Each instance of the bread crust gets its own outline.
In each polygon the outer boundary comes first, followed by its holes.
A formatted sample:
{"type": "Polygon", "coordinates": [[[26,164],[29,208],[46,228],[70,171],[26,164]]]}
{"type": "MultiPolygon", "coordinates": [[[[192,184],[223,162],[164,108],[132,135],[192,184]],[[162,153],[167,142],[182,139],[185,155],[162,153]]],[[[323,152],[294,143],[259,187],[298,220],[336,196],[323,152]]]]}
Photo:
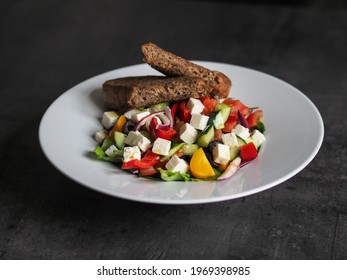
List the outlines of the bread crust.
{"type": "Polygon", "coordinates": [[[203,79],[194,77],[175,77],[153,76],[137,76],[135,77],[125,77],[106,81],[103,85],[103,95],[104,103],[107,108],[116,110],[120,112],[124,112],[130,108],[141,108],[165,101],[180,101],[191,97],[196,98],[211,96],[209,95],[212,90],[212,86],[206,83],[203,79]]]}
{"type": "Polygon", "coordinates": [[[231,80],[227,76],[222,73],[217,71],[213,71],[202,66],[189,61],[181,57],[167,51],[152,43],[148,43],[142,45],[141,49],[144,55],[143,60],[153,68],[164,74],[168,76],[177,76],[198,77],[203,79],[209,84],[213,87],[211,95],[216,95],[221,98],[226,98],[229,94],[231,87],[231,80]]]}

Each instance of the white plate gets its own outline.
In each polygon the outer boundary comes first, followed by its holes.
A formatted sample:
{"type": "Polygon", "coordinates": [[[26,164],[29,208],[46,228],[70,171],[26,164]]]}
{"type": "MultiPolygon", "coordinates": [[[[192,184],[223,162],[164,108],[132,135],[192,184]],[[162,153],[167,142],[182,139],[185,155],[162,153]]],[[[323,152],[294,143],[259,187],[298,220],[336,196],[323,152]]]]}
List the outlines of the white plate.
{"type": "Polygon", "coordinates": [[[229,96],[239,99],[250,107],[259,106],[264,112],[264,121],[266,128],[266,140],[257,159],[242,168],[231,179],[215,182],[162,182],[138,177],[127,173],[108,163],[93,159],[92,152],[96,144],[94,137],[95,132],[101,128],[100,119],[104,110],[100,93],[102,83],[106,80],[126,76],[158,74],[155,70],[144,64],[130,66],[105,73],[82,82],[61,95],[48,109],[42,118],[39,130],[39,138],[44,153],[54,166],[71,179],[94,190],[117,197],[142,202],[169,204],[186,204],[214,202],[233,199],[263,191],[281,183],[298,173],[312,160],[317,153],[322,143],[324,131],[322,118],[313,103],[301,92],[285,82],[266,74],[246,68],[220,63],[195,61],[203,66],[223,72],[232,79],[233,86],[229,96]]]}

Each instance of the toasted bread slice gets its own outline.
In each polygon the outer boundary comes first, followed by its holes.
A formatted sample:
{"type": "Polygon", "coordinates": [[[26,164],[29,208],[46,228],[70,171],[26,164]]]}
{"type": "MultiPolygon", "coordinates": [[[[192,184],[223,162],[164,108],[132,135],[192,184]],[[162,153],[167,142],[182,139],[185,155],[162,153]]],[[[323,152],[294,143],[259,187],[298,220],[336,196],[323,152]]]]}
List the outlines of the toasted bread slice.
{"type": "Polygon", "coordinates": [[[213,91],[212,89],[211,95],[216,95],[220,97],[220,98],[224,98],[228,96],[231,86],[231,80],[227,76],[220,72],[211,70],[191,62],[183,58],[164,50],[156,45],[152,43],[149,43],[142,45],[142,51],[144,55],[144,61],[150,65],[151,67],[168,76],[179,76],[196,77],[204,79],[205,81],[213,86],[213,91]]]}
{"type": "Polygon", "coordinates": [[[165,101],[180,101],[192,97],[197,98],[210,96],[213,87],[200,78],[188,77],[176,77],[154,76],[137,76],[133,77],[125,77],[106,81],[103,85],[103,97],[105,106],[108,108],[123,112],[131,108],[141,108],[165,101]]]}

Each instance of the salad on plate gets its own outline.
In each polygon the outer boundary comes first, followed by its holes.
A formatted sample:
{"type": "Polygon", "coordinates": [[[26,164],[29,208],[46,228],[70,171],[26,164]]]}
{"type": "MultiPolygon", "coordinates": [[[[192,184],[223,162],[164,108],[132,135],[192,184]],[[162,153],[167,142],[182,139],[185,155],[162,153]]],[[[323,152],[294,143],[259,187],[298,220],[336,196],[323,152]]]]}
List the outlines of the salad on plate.
{"type": "Polygon", "coordinates": [[[238,169],[258,156],[259,149],[265,140],[264,132],[265,128],[263,121],[263,111],[258,108],[250,108],[237,99],[226,98],[222,99],[210,97],[191,98],[176,102],[161,102],[142,109],[132,109],[120,115],[115,111],[104,111],[101,122],[104,128],[96,132],[95,138],[98,143],[94,151],[98,159],[113,163],[120,168],[138,175],[168,181],[185,181],[222,180],[231,177],[238,169]]]}

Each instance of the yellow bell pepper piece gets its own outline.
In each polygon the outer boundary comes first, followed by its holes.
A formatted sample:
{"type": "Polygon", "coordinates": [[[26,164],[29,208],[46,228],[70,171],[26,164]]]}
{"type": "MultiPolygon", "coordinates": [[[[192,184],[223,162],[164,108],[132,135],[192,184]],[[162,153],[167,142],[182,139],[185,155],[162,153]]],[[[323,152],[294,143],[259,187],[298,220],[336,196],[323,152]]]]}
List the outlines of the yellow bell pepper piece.
{"type": "Polygon", "coordinates": [[[126,122],[126,117],[123,115],[121,115],[118,119],[115,125],[110,132],[110,136],[113,140],[114,134],[116,131],[121,132],[123,127],[126,122]]]}
{"type": "Polygon", "coordinates": [[[215,173],[212,167],[207,158],[205,153],[202,148],[199,148],[193,155],[190,161],[190,170],[193,176],[200,179],[206,179],[215,175],[215,173]]]}

